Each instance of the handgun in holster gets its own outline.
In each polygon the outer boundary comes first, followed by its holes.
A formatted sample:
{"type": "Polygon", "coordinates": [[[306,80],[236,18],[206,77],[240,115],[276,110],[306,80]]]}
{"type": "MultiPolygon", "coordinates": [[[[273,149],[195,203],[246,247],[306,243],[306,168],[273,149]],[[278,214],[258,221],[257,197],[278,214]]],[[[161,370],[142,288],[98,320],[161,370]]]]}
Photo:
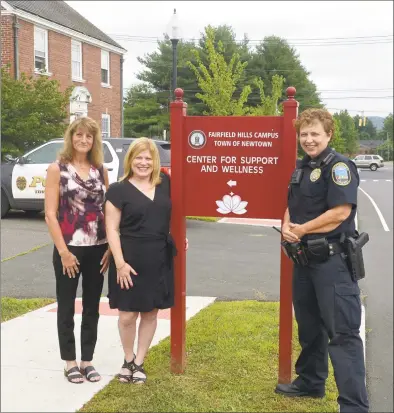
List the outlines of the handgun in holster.
{"type": "Polygon", "coordinates": [[[296,243],[290,243],[287,241],[282,241],[281,244],[283,250],[286,256],[292,260],[294,264],[302,266],[304,266],[308,265],[308,260],[303,246],[300,242],[296,243]]]}
{"type": "Polygon", "coordinates": [[[365,269],[362,250],[363,246],[369,241],[369,235],[364,232],[360,234],[356,231],[355,236],[345,236],[344,233],[341,237],[341,243],[343,244],[345,252],[346,260],[353,281],[359,281],[365,277],[365,269]]]}

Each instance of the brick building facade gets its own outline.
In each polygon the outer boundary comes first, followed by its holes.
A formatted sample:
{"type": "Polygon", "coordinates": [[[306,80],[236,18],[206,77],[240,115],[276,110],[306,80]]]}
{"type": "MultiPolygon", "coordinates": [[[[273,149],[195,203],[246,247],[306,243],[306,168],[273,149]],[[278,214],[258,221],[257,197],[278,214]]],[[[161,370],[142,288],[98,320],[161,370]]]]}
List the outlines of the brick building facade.
{"type": "Polygon", "coordinates": [[[102,125],[103,136],[122,136],[122,75],[123,56],[126,50],[88,21],[63,1],[1,1],[1,58],[2,66],[9,65],[12,76],[18,77],[21,73],[37,76],[46,76],[59,81],[61,91],[72,85],[73,89],[69,110],[70,121],[79,116],[90,116],[102,125]]]}

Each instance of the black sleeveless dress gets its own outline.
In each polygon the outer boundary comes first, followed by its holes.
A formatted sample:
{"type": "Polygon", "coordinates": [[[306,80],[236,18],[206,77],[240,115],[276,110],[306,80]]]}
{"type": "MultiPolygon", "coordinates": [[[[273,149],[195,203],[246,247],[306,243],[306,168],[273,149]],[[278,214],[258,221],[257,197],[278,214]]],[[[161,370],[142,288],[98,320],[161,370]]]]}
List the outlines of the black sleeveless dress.
{"type": "Polygon", "coordinates": [[[111,202],[114,206],[121,210],[121,219],[119,228],[121,245],[124,259],[137,273],[137,275],[130,274],[134,286],[128,289],[121,289],[117,281],[117,272],[113,257],[110,262],[108,277],[108,295],[110,308],[122,311],[147,312],[157,309],[165,309],[174,306],[174,287],[173,258],[176,254],[176,249],[172,238],[169,233],[171,212],[170,181],[167,175],[161,174],[162,182],[156,186],[154,200],[150,199],[132,184],[128,180],[111,184],[106,194],[106,200],[111,202]]]}

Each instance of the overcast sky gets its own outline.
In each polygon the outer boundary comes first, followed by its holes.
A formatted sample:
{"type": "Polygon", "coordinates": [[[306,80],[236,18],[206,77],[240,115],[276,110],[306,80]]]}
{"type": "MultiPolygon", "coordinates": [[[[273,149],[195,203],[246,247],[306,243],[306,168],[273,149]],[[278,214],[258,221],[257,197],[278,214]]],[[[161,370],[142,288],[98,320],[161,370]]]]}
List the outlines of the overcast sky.
{"type": "Polygon", "coordinates": [[[187,39],[198,38],[206,25],[210,24],[215,26],[223,24],[232,25],[239,40],[246,33],[251,40],[259,40],[271,34],[285,38],[297,49],[302,63],[311,73],[311,79],[315,82],[324,102],[332,113],[340,109],[348,109],[353,116],[364,110],[366,115],[384,116],[393,111],[393,1],[367,1],[313,2],[229,1],[225,2],[211,1],[67,1],[71,6],[128,50],[125,56],[124,75],[124,87],[128,87],[137,82],[136,75],[142,68],[136,58],[157,49],[157,45],[154,39],[143,40],[139,39],[120,40],[120,35],[161,38],[166,30],[174,8],[176,8],[182,30],[182,36],[187,39]]]}

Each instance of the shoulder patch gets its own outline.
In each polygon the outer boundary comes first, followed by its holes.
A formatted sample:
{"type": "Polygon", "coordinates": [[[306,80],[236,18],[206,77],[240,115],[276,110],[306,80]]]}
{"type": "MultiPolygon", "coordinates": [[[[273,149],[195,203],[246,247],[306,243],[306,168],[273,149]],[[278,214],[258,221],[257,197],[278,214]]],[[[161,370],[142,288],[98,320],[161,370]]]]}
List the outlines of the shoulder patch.
{"type": "Polygon", "coordinates": [[[351,173],[347,164],[343,162],[338,162],[333,166],[332,171],[332,179],[334,183],[340,186],[347,186],[351,181],[351,173]]]}

